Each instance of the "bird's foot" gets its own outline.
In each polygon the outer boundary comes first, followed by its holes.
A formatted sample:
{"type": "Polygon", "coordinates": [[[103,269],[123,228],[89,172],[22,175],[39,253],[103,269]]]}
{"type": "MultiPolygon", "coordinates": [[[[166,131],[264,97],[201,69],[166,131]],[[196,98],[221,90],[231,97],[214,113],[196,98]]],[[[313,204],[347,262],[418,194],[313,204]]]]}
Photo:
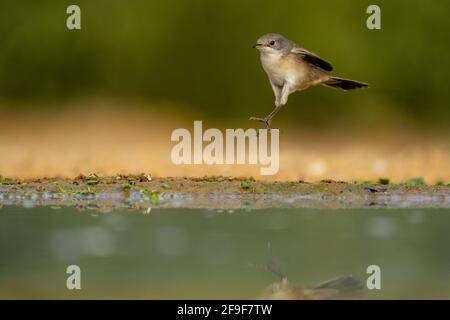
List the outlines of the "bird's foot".
{"type": "Polygon", "coordinates": [[[264,118],[254,117],[250,117],[249,120],[252,120],[261,122],[265,123],[266,127],[266,129],[271,129],[271,118],[266,117],[264,118]]]}

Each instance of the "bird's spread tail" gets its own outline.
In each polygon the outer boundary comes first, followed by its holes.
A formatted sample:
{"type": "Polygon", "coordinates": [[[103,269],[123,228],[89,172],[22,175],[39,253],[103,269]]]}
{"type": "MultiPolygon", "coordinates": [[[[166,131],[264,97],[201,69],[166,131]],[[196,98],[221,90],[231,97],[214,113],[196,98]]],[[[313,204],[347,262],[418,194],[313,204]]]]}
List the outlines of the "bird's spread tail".
{"type": "Polygon", "coordinates": [[[336,77],[330,77],[330,79],[323,83],[324,85],[345,91],[362,88],[369,86],[367,84],[359,81],[347,79],[336,77]]]}

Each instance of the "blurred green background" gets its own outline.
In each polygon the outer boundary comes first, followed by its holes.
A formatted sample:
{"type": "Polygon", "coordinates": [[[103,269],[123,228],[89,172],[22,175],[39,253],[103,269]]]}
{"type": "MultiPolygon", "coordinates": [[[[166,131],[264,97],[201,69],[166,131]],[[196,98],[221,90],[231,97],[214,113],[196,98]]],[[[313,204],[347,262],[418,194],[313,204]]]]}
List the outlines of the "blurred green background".
{"type": "Polygon", "coordinates": [[[269,32],[279,32],[334,64],[336,75],[369,82],[369,89],[345,94],[322,87],[291,95],[288,112],[281,113],[279,120],[315,124],[348,123],[378,124],[400,121],[419,125],[445,128],[449,121],[450,80],[449,39],[450,21],[448,17],[450,2],[446,0],[432,1],[353,1],[315,0],[276,1],[218,1],[206,0],[184,1],[149,1],[139,0],[128,2],[115,0],[63,1],[5,1],[0,2],[0,105],[18,101],[23,108],[37,109],[50,104],[59,110],[71,100],[91,96],[136,101],[170,103],[176,109],[191,111],[198,115],[225,119],[264,115],[271,110],[274,98],[265,74],[260,65],[258,53],[250,47],[260,35],[269,32]],[[366,8],[371,4],[379,4],[382,14],[382,30],[367,30],[366,25],[366,8]],[[81,8],[82,30],[69,31],[66,27],[66,7],[77,3],[81,8]]]}

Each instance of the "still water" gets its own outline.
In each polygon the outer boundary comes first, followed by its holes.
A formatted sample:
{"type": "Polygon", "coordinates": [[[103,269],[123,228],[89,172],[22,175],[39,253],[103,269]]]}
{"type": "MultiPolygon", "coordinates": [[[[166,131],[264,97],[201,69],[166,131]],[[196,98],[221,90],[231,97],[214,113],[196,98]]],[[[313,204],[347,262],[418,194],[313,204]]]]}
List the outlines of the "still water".
{"type": "Polygon", "coordinates": [[[450,209],[444,209],[277,209],[220,211],[200,209],[154,209],[145,213],[135,210],[119,210],[103,214],[93,209],[80,211],[73,207],[43,207],[27,208],[16,206],[6,206],[0,209],[0,298],[63,298],[206,299],[249,299],[258,298],[262,290],[279,279],[263,267],[270,261],[275,261],[289,281],[299,287],[313,285],[336,276],[351,274],[365,284],[368,277],[366,270],[369,265],[378,265],[381,269],[381,290],[364,290],[350,298],[378,299],[382,298],[393,299],[450,298],[450,209]],[[66,268],[70,265],[78,265],[81,269],[81,290],[68,290],[66,268]]]}

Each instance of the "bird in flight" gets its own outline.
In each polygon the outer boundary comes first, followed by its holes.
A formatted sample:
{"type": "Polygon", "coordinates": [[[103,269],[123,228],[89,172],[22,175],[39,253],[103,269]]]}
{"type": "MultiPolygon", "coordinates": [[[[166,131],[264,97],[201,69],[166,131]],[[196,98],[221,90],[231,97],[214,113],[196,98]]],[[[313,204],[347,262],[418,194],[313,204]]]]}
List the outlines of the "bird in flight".
{"type": "Polygon", "coordinates": [[[255,117],[249,119],[265,123],[267,129],[271,128],[272,121],[274,117],[287,102],[290,94],[296,91],[301,91],[313,86],[321,84],[326,86],[345,91],[367,87],[368,83],[332,76],[330,73],[333,69],[332,65],[314,53],[305,49],[294,42],[277,33],[268,33],[259,38],[253,47],[260,51],[260,57],[263,68],[267,74],[275,96],[275,107],[272,112],[263,118],[255,117]]]}

